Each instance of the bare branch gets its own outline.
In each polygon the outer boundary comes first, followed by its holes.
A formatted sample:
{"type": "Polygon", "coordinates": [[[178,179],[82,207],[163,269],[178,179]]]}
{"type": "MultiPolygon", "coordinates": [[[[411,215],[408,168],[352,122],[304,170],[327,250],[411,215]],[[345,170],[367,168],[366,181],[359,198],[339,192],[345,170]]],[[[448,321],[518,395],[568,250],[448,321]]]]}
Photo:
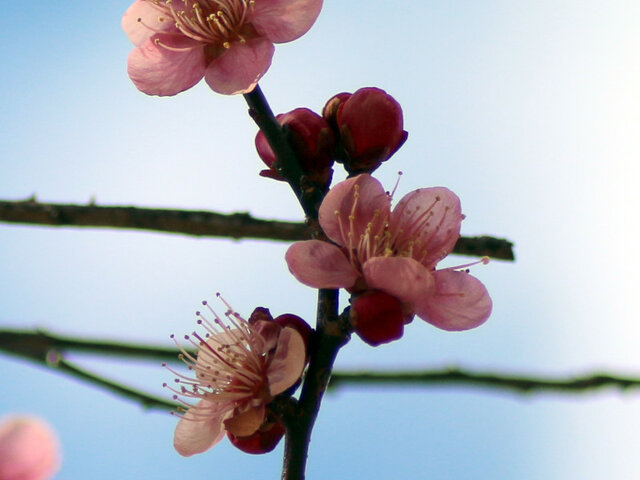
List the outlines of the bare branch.
{"type": "Polygon", "coordinates": [[[432,386],[455,385],[466,387],[507,391],[518,394],[563,393],[561,394],[579,393],[607,387],[625,390],[640,388],[640,377],[629,377],[602,372],[562,378],[555,378],[520,375],[508,375],[497,372],[474,372],[458,368],[447,368],[438,370],[382,372],[369,371],[365,372],[333,372],[329,388],[336,389],[345,386],[387,386],[391,385],[402,386],[432,386]]]}
{"type": "MultiPolygon", "coordinates": [[[[40,203],[33,198],[25,201],[0,201],[0,222],[21,224],[63,227],[116,228],[143,230],[203,237],[222,237],[236,239],[248,238],[281,241],[291,241],[311,239],[310,229],[303,223],[260,219],[253,217],[248,213],[223,214],[209,211],[196,211],[169,209],[157,209],[128,206],[98,206],[92,203],[87,205],[40,203]]],[[[460,237],[452,253],[471,256],[486,256],[500,260],[514,260],[513,244],[507,240],[486,236],[478,237],[460,237]]]]}
{"type": "Polygon", "coordinates": [[[171,349],[150,347],[105,341],[88,341],[55,336],[39,331],[34,332],[24,331],[0,330],[0,350],[14,356],[24,358],[50,369],[72,376],[128,399],[133,400],[146,409],[153,409],[176,410],[179,405],[159,397],[148,394],[95,374],[83,369],[64,359],[64,354],[71,351],[95,353],[116,356],[125,356],[143,359],[153,359],[166,358],[177,359],[176,351],[171,349]]]}
{"type": "MultiPolygon", "coordinates": [[[[497,372],[476,372],[460,368],[445,368],[415,371],[376,372],[372,371],[333,372],[329,386],[333,390],[343,387],[368,386],[403,386],[418,387],[454,385],[489,390],[506,391],[518,394],[537,394],[544,393],[577,394],[603,388],[616,388],[623,391],[640,388],[640,377],[626,376],[608,372],[587,373],[577,376],[551,378],[544,376],[516,375],[497,372]]],[[[97,340],[85,340],[54,335],[39,331],[0,330],[0,351],[51,366],[51,358],[73,352],[82,352],[140,359],[162,360],[168,362],[179,362],[176,349],[97,340]]],[[[101,383],[111,383],[102,378],[101,383]]],[[[65,368],[66,372],[71,374],[71,369],[65,368]]],[[[139,395],[146,395],[133,391],[139,395]]]]}

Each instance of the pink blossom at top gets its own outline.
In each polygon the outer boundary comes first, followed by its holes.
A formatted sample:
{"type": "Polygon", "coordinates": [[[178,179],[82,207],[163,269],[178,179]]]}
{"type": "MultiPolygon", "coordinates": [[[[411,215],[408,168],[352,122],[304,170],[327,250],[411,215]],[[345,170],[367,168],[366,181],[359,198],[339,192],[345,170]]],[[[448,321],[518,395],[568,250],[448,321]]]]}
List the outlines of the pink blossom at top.
{"type": "Polygon", "coordinates": [[[0,424],[0,480],[45,480],[53,477],[60,467],[60,457],[58,441],[55,434],[51,428],[41,420],[30,416],[15,416],[4,419],[0,424]]]}
{"type": "Polygon", "coordinates": [[[274,43],[288,42],[296,39],[308,31],[315,21],[322,7],[323,0],[136,0],[122,17],[122,28],[136,47],[128,57],[128,74],[139,90],[150,95],[171,96],[190,88],[199,82],[203,77],[212,90],[224,94],[237,94],[250,92],[270,66],[274,50],[274,43]]]}
{"type": "Polygon", "coordinates": [[[287,250],[286,259],[290,271],[301,282],[314,288],[345,288],[355,295],[370,290],[380,290],[397,298],[419,317],[440,328],[447,330],[463,330],[477,327],[489,317],[493,305],[488,293],[482,283],[463,269],[471,265],[435,270],[436,264],[451,252],[459,236],[462,216],[459,198],[445,187],[422,188],[409,193],[391,211],[391,197],[377,180],[367,174],[362,174],[335,185],[326,196],[319,210],[319,222],[325,233],[335,244],[317,240],[296,242],[287,250]]]}
{"type": "Polygon", "coordinates": [[[193,377],[186,376],[170,370],[178,377],[174,380],[179,387],[171,388],[186,406],[186,411],[177,425],[174,436],[174,446],[180,455],[189,456],[203,452],[219,442],[227,432],[238,438],[251,436],[262,426],[267,414],[266,407],[274,397],[291,387],[300,377],[305,364],[305,345],[302,337],[295,328],[282,326],[274,321],[247,321],[230,308],[224,313],[224,321],[207,303],[203,302],[214,319],[209,321],[201,312],[197,312],[198,323],[207,332],[202,336],[195,332],[190,336],[185,336],[197,349],[197,356],[193,355],[181,347],[183,361],[188,365],[193,377]],[[188,399],[198,400],[195,404],[189,404],[188,399]]]}

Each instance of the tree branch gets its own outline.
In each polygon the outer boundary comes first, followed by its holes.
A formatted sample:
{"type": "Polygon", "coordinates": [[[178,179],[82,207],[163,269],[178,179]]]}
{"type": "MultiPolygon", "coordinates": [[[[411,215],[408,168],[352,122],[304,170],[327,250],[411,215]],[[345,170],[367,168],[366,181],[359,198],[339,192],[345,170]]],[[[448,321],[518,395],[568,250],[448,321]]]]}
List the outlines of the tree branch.
{"type": "Polygon", "coordinates": [[[369,371],[355,372],[334,372],[329,385],[329,389],[337,389],[344,386],[387,386],[391,385],[402,386],[433,386],[454,385],[486,389],[507,391],[518,394],[563,393],[563,394],[580,393],[607,387],[614,388],[625,391],[640,388],[640,377],[631,377],[602,372],[562,378],[553,378],[537,376],[515,375],[508,375],[496,372],[474,372],[458,368],[446,368],[438,370],[382,372],[369,371]]]}
{"type": "MultiPolygon", "coordinates": [[[[502,391],[522,395],[553,393],[564,394],[578,394],[605,388],[614,388],[623,391],[640,388],[640,377],[625,376],[609,372],[586,373],[582,375],[552,378],[547,377],[472,371],[461,368],[444,368],[431,370],[386,372],[366,371],[345,371],[333,373],[328,388],[333,391],[341,388],[362,386],[377,387],[396,386],[417,387],[441,387],[450,385],[495,391],[502,391]]],[[[176,404],[117,383],[79,368],[63,358],[65,353],[81,352],[139,359],[162,360],[168,362],[179,362],[176,349],[97,340],[86,340],[59,336],[39,331],[0,330],[0,351],[23,358],[88,382],[126,398],[134,400],[147,408],[176,409],[176,404]]],[[[323,391],[326,381],[326,369],[315,368],[316,379],[307,386],[307,393],[301,399],[301,408],[310,409],[320,400],[318,393],[323,391]]],[[[326,345],[321,350],[325,358],[320,360],[320,366],[329,363],[342,340],[338,331],[324,339],[326,345]]]]}
{"type": "MultiPolygon", "coordinates": [[[[223,214],[209,211],[196,211],[169,209],[157,209],[128,206],[98,206],[91,203],[87,205],[47,203],[41,203],[33,199],[23,201],[14,201],[0,200],[0,222],[22,224],[67,227],[117,228],[143,230],[203,237],[221,237],[237,239],[249,238],[291,242],[311,238],[310,229],[303,223],[260,219],[253,217],[248,213],[223,214]]],[[[486,236],[478,237],[461,237],[455,245],[453,253],[471,256],[487,256],[493,259],[504,260],[514,260],[513,244],[507,240],[486,236]]]]}
{"type": "Polygon", "coordinates": [[[89,341],[55,336],[40,331],[32,332],[26,331],[0,330],[0,350],[14,356],[24,358],[53,370],[72,376],[128,399],[134,400],[146,409],[153,409],[176,410],[179,405],[159,397],[148,394],[95,374],[78,367],[64,359],[64,353],[72,351],[96,353],[117,356],[126,356],[144,359],[155,359],[168,357],[171,353],[171,360],[177,360],[177,354],[175,350],[104,341],[89,341]]]}

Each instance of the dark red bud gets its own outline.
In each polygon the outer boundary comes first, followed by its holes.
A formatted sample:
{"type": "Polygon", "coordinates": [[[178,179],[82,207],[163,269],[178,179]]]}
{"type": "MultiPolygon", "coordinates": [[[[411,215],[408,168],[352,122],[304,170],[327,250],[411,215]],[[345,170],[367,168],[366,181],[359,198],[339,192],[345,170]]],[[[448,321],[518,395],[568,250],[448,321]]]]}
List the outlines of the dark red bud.
{"type": "Polygon", "coordinates": [[[402,109],[398,102],[383,90],[372,87],[366,87],[358,90],[339,106],[336,117],[336,124],[339,135],[339,141],[346,157],[343,161],[347,170],[351,173],[371,172],[377,168],[394,154],[406,140],[408,134],[403,129],[403,116],[402,109]]]}
{"type": "Polygon", "coordinates": [[[370,291],[356,297],[352,302],[350,313],[350,320],[356,333],[369,345],[375,346],[398,339],[402,336],[406,318],[402,304],[398,299],[382,291],[370,291]]]}
{"type": "MultiPolygon", "coordinates": [[[[298,108],[290,112],[275,116],[279,123],[286,128],[290,144],[300,163],[301,168],[311,181],[322,185],[329,184],[331,177],[331,167],[333,163],[334,141],[334,136],[331,128],[325,119],[307,108],[298,108]]],[[[264,134],[260,131],[256,136],[255,143],[258,154],[263,161],[269,168],[269,170],[261,172],[261,176],[282,179],[276,169],[276,158],[264,134]]]]}
{"type": "Polygon", "coordinates": [[[268,308],[262,307],[256,307],[249,317],[248,322],[252,324],[258,321],[269,321],[274,320],[268,308]]]}
{"type": "Polygon", "coordinates": [[[350,98],[352,94],[347,92],[343,92],[335,95],[328,101],[323,108],[322,113],[323,118],[333,127],[337,126],[336,125],[337,115],[339,108],[346,100],[350,98]]]}
{"type": "Polygon", "coordinates": [[[253,454],[263,454],[272,451],[277,445],[285,433],[285,428],[282,423],[278,422],[265,423],[252,435],[244,437],[238,437],[229,432],[226,433],[230,441],[235,447],[246,453],[253,454]]]}

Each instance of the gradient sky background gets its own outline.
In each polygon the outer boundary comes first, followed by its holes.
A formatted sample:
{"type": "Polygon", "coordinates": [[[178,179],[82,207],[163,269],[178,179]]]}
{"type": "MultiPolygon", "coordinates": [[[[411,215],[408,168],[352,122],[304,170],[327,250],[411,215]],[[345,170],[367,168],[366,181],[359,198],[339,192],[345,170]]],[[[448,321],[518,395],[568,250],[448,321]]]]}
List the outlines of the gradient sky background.
{"type": "MultiPolygon", "coordinates": [[[[638,236],[640,125],[640,4],[636,1],[327,1],[315,27],[299,41],[277,47],[272,67],[260,85],[277,113],[305,105],[317,111],[335,93],[375,85],[392,94],[403,106],[409,141],[375,176],[391,188],[402,169],[399,196],[421,186],[446,185],[460,195],[466,216],[462,234],[503,236],[515,242],[517,263],[495,262],[473,270],[493,294],[494,314],[482,328],[464,333],[444,333],[417,319],[408,327],[402,340],[374,350],[355,338],[339,355],[338,368],[425,368],[459,365],[471,368],[563,375],[606,369],[632,374],[640,371],[636,240],[638,236]]],[[[51,3],[38,0],[6,7],[0,37],[0,162],[0,199],[24,199],[35,193],[41,201],[110,204],[249,212],[260,217],[299,220],[302,215],[286,185],[257,177],[262,165],[252,147],[255,131],[242,97],[216,96],[203,84],[173,98],[158,99],[140,94],[126,76],[126,59],[131,46],[119,26],[129,1],[51,3]]],[[[344,389],[326,397],[312,440],[307,478],[550,479],[632,479],[640,476],[640,394],[605,391],[579,396],[540,395],[531,398],[453,387],[344,389]]],[[[169,333],[190,333],[199,301],[221,291],[240,314],[264,304],[274,313],[294,312],[313,322],[315,292],[293,280],[283,261],[286,244],[202,239],[124,231],[55,229],[0,225],[0,326],[43,327],[57,333],[170,345],[169,333]]],[[[143,412],[137,405],[15,359],[2,356],[0,413],[29,412],[45,417],[58,430],[65,454],[59,480],[211,478],[279,479],[281,447],[270,455],[251,457],[224,442],[205,454],[185,459],[173,451],[172,436],[176,420],[168,414],[143,412]]],[[[80,364],[142,389],[166,395],[159,386],[172,376],[153,362],[141,366],[76,357],[80,364]]]]}

